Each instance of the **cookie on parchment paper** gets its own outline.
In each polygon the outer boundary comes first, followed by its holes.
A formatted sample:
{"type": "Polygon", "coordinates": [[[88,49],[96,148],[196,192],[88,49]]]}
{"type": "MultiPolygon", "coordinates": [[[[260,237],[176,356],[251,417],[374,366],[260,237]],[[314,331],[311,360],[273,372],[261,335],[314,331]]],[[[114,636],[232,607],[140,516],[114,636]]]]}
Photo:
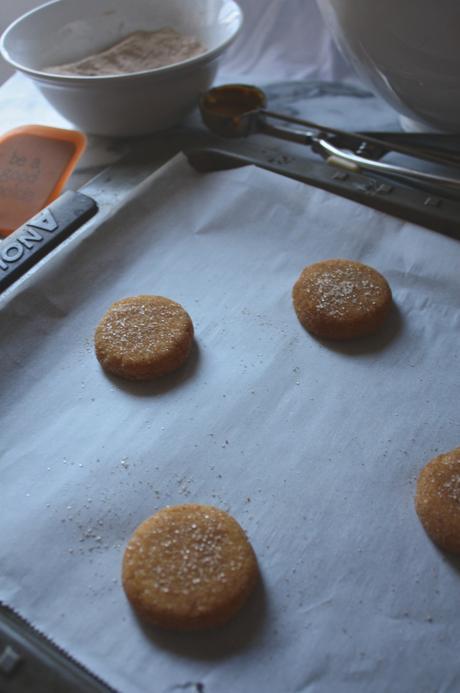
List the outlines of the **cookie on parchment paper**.
{"type": "Polygon", "coordinates": [[[418,516],[425,530],[430,537],[440,548],[452,553],[460,554],[460,446],[449,452],[440,455],[426,464],[419,474],[416,490],[415,505],[418,516]]]}
{"type": "Polygon", "coordinates": [[[195,504],[185,504],[164,508],[146,520],[137,528],[129,541],[123,558],[122,579],[125,592],[132,606],[140,616],[160,627],[183,630],[203,629],[223,625],[237,613],[255,586],[259,574],[255,554],[242,528],[229,514],[212,506],[195,504]]]}
{"type": "Polygon", "coordinates": [[[191,318],[181,305],[170,299],[161,296],[141,295],[116,301],[108,310],[101,320],[95,332],[95,349],[98,360],[106,371],[130,380],[149,380],[170,373],[183,365],[189,355],[193,341],[194,330],[191,318]]]}
{"type": "Polygon", "coordinates": [[[341,340],[367,336],[377,331],[383,323],[390,309],[392,302],[391,290],[385,278],[373,268],[356,261],[341,259],[329,259],[305,267],[293,288],[293,304],[299,321],[313,335],[326,339],[341,340]]]}

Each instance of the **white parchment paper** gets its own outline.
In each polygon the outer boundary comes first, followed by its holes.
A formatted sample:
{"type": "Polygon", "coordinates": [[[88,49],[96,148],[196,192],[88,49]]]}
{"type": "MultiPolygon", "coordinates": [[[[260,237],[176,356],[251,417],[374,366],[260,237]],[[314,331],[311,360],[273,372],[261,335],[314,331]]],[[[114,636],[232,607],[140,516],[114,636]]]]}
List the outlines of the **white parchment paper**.
{"type": "Polygon", "coordinates": [[[114,688],[128,692],[190,690],[227,693],[323,691],[457,691],[460,685],[460,566],[434,548],[422,530],[412,506],[417,471],[434,455],[459,445],[460,243],[284,178],[251,168],[200,176],[179,156],[150,178],[129,201],[86,238],[67,245],[27,281],[1,299],[1,331],[0,598],[114,688]],[[218,632],[200,635],[164,633],[144,627],[131,611],[120,585],[120,565],[125,544],[137,524],[162,506],[186,502],[211,503],[230,511],[246,530],[259,558],[264,583],[234,622],[218,632]],[[186,369],[154,385],[130,384],[105,376],[93,353],[92,336],[99,319],[114,299],[142,293],[164,294],[184,304],[196,326],[196,349],[186,369]],[[291,307],[291,287],[305,264],[329,257],[349,257],[371,264],[388,277],[397,306],[381,335],[352,345],[319,343],[301,328],[291,307]]]}

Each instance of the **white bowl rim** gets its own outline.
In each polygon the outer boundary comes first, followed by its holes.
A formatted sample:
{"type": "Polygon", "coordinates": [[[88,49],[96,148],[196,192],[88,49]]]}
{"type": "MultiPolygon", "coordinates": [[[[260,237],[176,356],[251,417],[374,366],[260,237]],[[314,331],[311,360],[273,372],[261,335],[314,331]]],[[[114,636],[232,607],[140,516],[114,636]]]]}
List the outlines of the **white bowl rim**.
{"type": "Polygon", "coordinates": [[[5,47],[5,42],[9,34],[18,24],[31,15],[38,13],[46,7],[60,2],[60,0],[50,0],[23,14],[11,23],[0,36],[0,54],[14,68],[33,77],[46,81],[60,83],[61,85],[75,83],[85,84],[100,82],[124,81],[136,77],[162,77],[182,69],[187,69],[202,62],[208,62],[221,53],[230,44],[234,41],[240,32],[244,21],[244,15],[241,7],[236,0],[231,0],[238,12],[238,24],[235,31],[224,41],[214,48],[191,58],[165,66],[136,72],[110,75],[70,75],[53,73],[41,70],[36,70],[23,65],[12,58],[5,47]]]}

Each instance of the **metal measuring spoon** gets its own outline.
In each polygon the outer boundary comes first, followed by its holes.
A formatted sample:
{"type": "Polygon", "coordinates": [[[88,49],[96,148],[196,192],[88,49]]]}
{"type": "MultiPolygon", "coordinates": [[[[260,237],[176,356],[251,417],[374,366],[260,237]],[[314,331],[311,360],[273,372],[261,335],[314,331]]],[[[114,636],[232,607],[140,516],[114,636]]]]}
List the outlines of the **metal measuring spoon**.
{"type": "MultiPolygon", "coordinates": [[[[267,99],[265,93],[260,89],[254,86],[239,84],[231,84],[214,88],[205,93],[200,97],[199,106],[203,122],[213,132],[222,136],[235,138],[242,137],[257,133],[263,133],[286,140],[309,144],[309,136],[313,134],[275,127],[269,124],[266,119],[267,114],[278,118],[278,114],[273,114],[266,110],[267,99]]],[[[287,119],[279,115],[279,119],[287,119]]]]}
{"type": "Polygon", "coordinates": [[[258,133],[309,146],[329,164],[355,172],[366,170],[404,179],[411,178],[430,184],[446,186],[460,191],[460,179],[452,178],[385,163],[347,151],[338,146],[342,140],[347,149],[356,149],[360,151],[373,147],[385,152],[394,151],[417,158],[450,165],[459,162],[448,159],[445,154],[417,150],[413,147],[386,142],[365,134],[348,132],[267,110],[266,105],[267,101],[264,92],[256,86],[240,84],[230,84],[214,88],[203,94],[198,102],[203,122],[213,132],[221,136],[236,138],[258,133]],[[275,126],[268,122],[268,118],[303,126],[311,129],[301,131],[275,126]]]}

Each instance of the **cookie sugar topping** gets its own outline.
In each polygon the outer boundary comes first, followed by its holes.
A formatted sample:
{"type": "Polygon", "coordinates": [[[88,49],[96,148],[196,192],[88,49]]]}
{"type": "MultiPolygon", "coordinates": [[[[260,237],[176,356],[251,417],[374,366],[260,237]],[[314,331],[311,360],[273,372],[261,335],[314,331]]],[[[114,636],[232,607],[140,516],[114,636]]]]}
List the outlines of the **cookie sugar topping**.
{"type": "MultiPolygon", "coordinates": [[[[344,265],[325,272],[316,278],[315,289],[318,294],[317,310],[326,310],[340,314],[344,313],[350,303],[362,305],[364,301],[374,303],[378,299],[381,291],[381,286],[370,277],[364,275],[351,265],[344,265]]],[[[313,289],[307,286],[307,290],[310,294],[313,289]]]]}

